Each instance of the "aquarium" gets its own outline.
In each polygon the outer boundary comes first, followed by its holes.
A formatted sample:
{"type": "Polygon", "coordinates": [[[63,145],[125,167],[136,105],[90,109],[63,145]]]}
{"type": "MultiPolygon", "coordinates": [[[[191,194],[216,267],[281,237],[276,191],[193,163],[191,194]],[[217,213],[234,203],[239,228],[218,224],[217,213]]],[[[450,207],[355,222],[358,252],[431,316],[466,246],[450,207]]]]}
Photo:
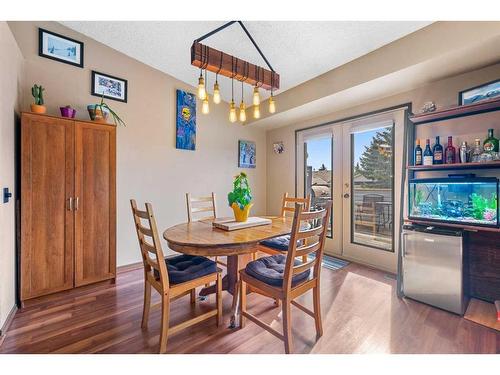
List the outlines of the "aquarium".
{"type": "Polygon", "coordinates": [[[430,221],[435,221],[447,223],[456,223],[460,224],[498,227],[499,223],[498,218],[498,193],[499,179],[492,177],[449,177],[445,178],[413,179],[409,183],[409,218],[430,221]]]}

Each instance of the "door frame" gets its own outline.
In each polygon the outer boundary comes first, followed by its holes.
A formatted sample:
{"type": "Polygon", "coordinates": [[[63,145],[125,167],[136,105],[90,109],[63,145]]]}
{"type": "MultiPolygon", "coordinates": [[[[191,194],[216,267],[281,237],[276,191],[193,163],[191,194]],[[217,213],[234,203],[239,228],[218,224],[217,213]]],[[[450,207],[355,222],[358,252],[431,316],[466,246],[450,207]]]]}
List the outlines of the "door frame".
{"type": "MultiPolygon", "coordinates": [[[[395,259],[389,266],[381,265],[377,265],[358,258],[354,258],[347,256],[335,253],[335,256],[369,266],[381,269],[388,272],[396,273],[399,261],[399,255],[401,251],[401,242],[399,239],[399,234],[401,230],[404,219],[404,205],[406,173],[406,150],[403,148],[401,158],[401,163],[398,167],[398,161],[394,160],[394,169],[395,175],[399,168],[401,175],[401,188],[399,192],[399,199],[394,198],[395,205],[394,210],[394,242],[395,240],[394,249],[395,259]]],[[[301,128],[295,130],[295,166],[294,171],[295,193],[297,197],[298,191],[298,158],[299,158],[297,145],[299,140],[299,133],[308,130],[324,127],[330,125],[336,125],[347,122],[375,116],[400,110],[403,111],[403,137],[405,138],[408,117],[412,112],[412,102],[406,102],[394,106],[350,116],[330,121],[307,127],[301,128]]],[[[394,193],[398,188],[398,184],[394,183],[394,193]]],[[[328,241],[326,250],[328,249],[328,241]]]]}

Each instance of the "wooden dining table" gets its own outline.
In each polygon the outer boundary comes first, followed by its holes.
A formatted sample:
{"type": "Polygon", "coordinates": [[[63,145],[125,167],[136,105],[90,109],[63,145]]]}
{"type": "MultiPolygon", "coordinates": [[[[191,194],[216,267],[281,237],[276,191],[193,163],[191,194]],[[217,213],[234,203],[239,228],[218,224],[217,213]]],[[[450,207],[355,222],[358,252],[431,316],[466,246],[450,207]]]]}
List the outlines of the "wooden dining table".
{"type": "MultiPolygon", "coordinates": [[[[293,218],[282,217],[264,216],[271,220],[271,224],[229,231],[213,227],[213,220],[203,220],[176,225],[165,230],[163,236],[171,250],[185,254],[210,257],[219,256],[227,256],[227,272],[223,279],[223,289],[230,293],[233,297],[230,328],[236,327],[238,321],[239,297],[238,289],[239,275],[239,270],[243,269],[252,258],[252,254],[258,251],[260,241],[288,234],[291,232],[293,218]]],[[[201,290],[200,296],[206,296],[216,292],[216,286],[212,285],[201,290]]]]}

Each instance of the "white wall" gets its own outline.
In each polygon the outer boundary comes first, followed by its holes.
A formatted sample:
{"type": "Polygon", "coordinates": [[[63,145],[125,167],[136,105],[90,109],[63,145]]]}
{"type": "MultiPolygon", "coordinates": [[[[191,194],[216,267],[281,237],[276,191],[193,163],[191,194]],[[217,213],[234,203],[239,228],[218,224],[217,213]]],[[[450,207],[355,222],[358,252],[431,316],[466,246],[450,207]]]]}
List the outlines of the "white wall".
{"type": "Polygon", "coordinates": [[[22,67],[22,55],[6,22],[0,22],[0,51],[4,51],[0,55],[0,185],[2,196],[0,200],[0,328],[2,327],[9,313],[15,304],[15,196],[7,203],[3,204],[3,188],[8,187],[14,194],[15,174],[14,157],[16,119],[18,115],[20,91],[20,82],[22,67]]]}

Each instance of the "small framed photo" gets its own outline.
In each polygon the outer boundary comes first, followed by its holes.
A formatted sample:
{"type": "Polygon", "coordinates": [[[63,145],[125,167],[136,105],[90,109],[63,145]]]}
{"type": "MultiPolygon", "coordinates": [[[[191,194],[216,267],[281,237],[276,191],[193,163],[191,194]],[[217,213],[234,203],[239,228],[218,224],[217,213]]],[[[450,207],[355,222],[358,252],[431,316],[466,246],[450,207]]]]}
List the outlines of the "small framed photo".
{"type": "Polygon", "coordinates": [[[91,86],[91,94],[95,96],[102,97],[123,102],[127,102],[127,80],[94,71],[92,71],[91,86]]]}
{"type": "Polygon", "coordinates": [[[472,104],[485,101],[490,100],[495,98],[500,99],[500,79],[499,79],[459,92],[459,105],[463,105],[472,104]]]}
{"type": "Polygon", "coordinates": [[[39,28],[39,56],[47,58],[68,64],[83,68],[84,64],[84,43],[76,40],[39,28]]]}
{"type": "Polygon", "coordinates": [[[238,161],[238,168],[256,168],[256,143],[252,141],[239,140],[238,144],[239,148],[238,161]]]}
{"type": "Polygon", "coordinates": [[[284,143],[280,141],[281,142],[277,142],[273,143],[273,149],[274,153],[278,154],[282,154],[285,150],[284,143]]]}

